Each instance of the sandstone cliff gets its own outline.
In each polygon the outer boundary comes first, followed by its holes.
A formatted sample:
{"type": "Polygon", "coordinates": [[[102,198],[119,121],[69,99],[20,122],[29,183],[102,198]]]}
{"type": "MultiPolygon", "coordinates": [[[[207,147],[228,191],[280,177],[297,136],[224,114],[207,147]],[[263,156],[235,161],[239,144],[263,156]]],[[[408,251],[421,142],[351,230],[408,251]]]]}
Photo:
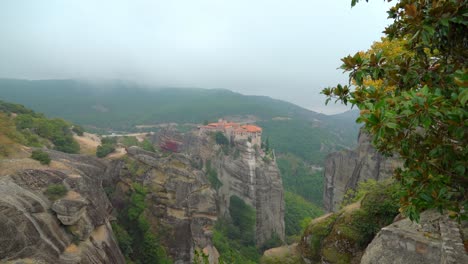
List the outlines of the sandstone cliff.
{"type": "Polygon", "coordinates": [[[329,154],[325,162],[324,179],[324,192],[323,199],[325,209],[330,212],[337,211],[341,204],[344,194],[350,189],[355,189],[358,183],[369,179],[373,179],[378,181],[392,176],[393,170],[399,166],[399,161],[394,158],[383,157],[372,145],[370,138],[366,133],[361,130],[358,140],[358,147],[354,150],[346,150],[329,154]]]}
{"type": "Polygon", "coordinates": [[[73,155],[52,151],[47,151],[53,160],[50,167],[42,166],[37,162],[26,158],[22,159],[6,159],[1,161],[4,169],[0,178],[0,231],[0,262],[15,263],[20,260],[36,263],[125,263],[124,259],[115,240],[109,223],[111,206],[101,186],[101,178],[107,166],[96,159],[78,155],[73,155]],[[63,187],[64,193],[61,197],[51,198],[43,193],[53,184],[63,187]]]}
{"type": "Polygon", "coordinates": [[[256,209],[256,241],[257,245],[261,245],[270,238],[275,232],[283,241],[285,236],[284,215],[284,193],[280,173],[274,160],[264,160],[260,157],[251,143],[246,141],[240,141],[235,144],[240,154],[237,159],[231,155],[228,156],[221,154],[214,160],[218,171],[219,178],[222,183],[222,185],[218,192],[219,197],[221,214],[226,214],[229,207],[230,196],[235,195],[239,197],[256,209]]]}
{"type": "Polygon", "coordinates": [[[213,224],[217,219],[217,210],[215,196],[215,191],[211,189],[203,171],[192,166],[192,162],[186,155],[174,153],[163,156],[155,153],[145,151],[136,147],[130,147],[126,158],[112,162],[107,173],[106,186],[116,186],[110,199],[117,210],[123,209],[123,205],[129,197],[129,193],[132,187],[132,183],[138,182],[147,188],[146,202],[148,206],[145,215],[148,219],[152,229],[158,236],[175,263],[193,263],[195,249],[202,250],[211,257],[211,263],[217,263],[218,254],[211,241],[213,224]]]}
{"type": "Polygon", "coordinates": [[[266,158],[256,146],[246,140],[241,140],[233,142],[228,155],[223,151],[219,145],[214,144],[212,140],[208,137],[201,136],[197,137],[191,137],[186,140],[190,142],[190,147],[186,147],[186,151],[200,158],[205,161],[211,161],[217,172],[218,178],[222,184],[217,192],[219,213],[220,216],[229,216],[229,207],[230,197],[235,195],[242,199],[256,210],[256,241],[257,245],[261,245],[275,234],[284,241],[285,236],[284,213],[285,209],[284,200],[284,192],[280,172],[276,164],[274,157],[266,158]]]}

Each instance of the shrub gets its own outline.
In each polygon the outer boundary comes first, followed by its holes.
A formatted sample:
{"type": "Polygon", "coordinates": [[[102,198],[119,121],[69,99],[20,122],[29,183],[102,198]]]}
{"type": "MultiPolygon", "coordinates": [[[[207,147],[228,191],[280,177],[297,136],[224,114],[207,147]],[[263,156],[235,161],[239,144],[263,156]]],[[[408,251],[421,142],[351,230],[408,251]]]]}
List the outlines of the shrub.
{"type": "Polygon", "coordinates": [[[108,144],[105,144],[98,146],[96,152],[96,156],[100,158],[102,158],[113,152],[115,149],[113,145],[108,144]]]}
{"type": "Polygon", "coordinates": [[[78,125],[74,125],[72,129],[72,131],[76,133],[79,136],[83,136],[85,131],[84,128],[78,125]]]}
{"type": "Polygon", "coordinates": [[[48,154],[47,153],[40,150],[34,150],[32,153],[31,158],[36,160],[40,162],[41,164],[48,165],[50,164],[51,160],[48,154]]]}
{"type": "Polygon", "coordinates": [[[50,200],[56,200],[62,197],[67,193],[67,189],[64,185],[60,184],[53,184],[49,185],[44,193],[50,200]]]}

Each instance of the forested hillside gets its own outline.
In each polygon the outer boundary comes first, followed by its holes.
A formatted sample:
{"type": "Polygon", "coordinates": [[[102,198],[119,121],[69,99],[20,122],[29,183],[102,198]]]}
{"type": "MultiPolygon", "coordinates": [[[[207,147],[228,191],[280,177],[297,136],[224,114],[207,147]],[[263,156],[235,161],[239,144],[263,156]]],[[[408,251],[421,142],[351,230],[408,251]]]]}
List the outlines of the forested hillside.
{"type": "Polygon", "coordinates": [[[217,89],[212,90],[202,89],[152,89],[134,84],[119,81],[99,83],[100,84],[71,80],[49,80],[33,81],[6,79],[0,79],[0,98],[11,102],[20,103],[49,116],[63,118],[84,126],[92,131],[104,133],[111,131],[137,131],[136,125],[151,125],[170,122],[181,123],[199,123],[216,120],[221,117],[234,117],[255,120],[264,128],[265,138],[269,136],[272,145],[278,153],[292,153],[308,162],[320,164],[326,153],[348,147],[352,147],[357,136],[358,127],[352,118],[347,118],[348,114],[328,116],[308,110],[287,102],[262,96],[247,96],[227,90],[217,89]]]}
{"type": "Polygon", "coordinates": [[[71,80],[55,80],[33,81],[2,79],[0,83],[0,98],[25,105],[50,116],[63,118],[82,125],[87,129],[98,133],[123,132],[132,132],[140,130],[136,125],[146,125],[143,131],[156,131],[160,128],[152,126],[163,123],[193,123],[182,129],[194,129],[196,125],[221,118],[235,118],[239,121],[255,122],[263,128],[263,141],[268,140],[269,147],[274,148],[283,180],[284,188],[287,194],[285,199],[286,211],[285,218],[287,235],[290,241],[294,240],[301,230],[301,221],[321,214],[323,187],[322,172],[316,168],[321,167],[323,160],[328,153],[346,148],[351,148],[355,144],[359,128],[354,121],[357,114],[355,111],[333,116],[328,116],[311,111],[290,103],[262,96],[247,96],[226,90],[188,89],[151,89],[133,84],[118,81],[95,84],[71,80]]]}
{"type": "Polygon", "coordinates": [[[82,133],[82,129],[78,126],[74,126],[70,123],[60,118],[50,119],[41,114],[28,109],[21,105],[0,101],[0,157],[7,156],[12,153],[17,145],[24,145],[34,147],[40,147],[44,146],[68,153],[78,153],[80,148],[78,143],[74,140],[72,130],[78,133],[82,133]]]}

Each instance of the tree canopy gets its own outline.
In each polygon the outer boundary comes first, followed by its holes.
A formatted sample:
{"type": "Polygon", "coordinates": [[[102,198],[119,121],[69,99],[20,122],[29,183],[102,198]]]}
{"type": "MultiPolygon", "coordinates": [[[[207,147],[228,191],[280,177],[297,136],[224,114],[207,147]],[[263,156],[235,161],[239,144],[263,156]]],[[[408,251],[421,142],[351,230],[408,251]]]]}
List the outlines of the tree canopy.
{"type": "MultiPolygon", "coordinates": [[[[466,174],[467,160],[467,123],[468,79],[467,68],[468,38],[466,34],[468,23],[468,6],[465,1],[455,0],[442,1],[400,0],[387,12],[393,21],[385,30],[386,37],[382,42],[374,44],[370,50],[350,55],[342,59],[342,69],[349,73],[349,84],[323,89],[322,93],[327,97],[327,103],[332,99],[356,106],[361,110],[358,120],[373,137],[373,142],[379,151],[388,155],[397,154],[404,162],[403,168],[396,170],[395,177],[403,186],[400,202],[400,210],[412,220],[418,220],[420,211],[434,207],[441,211],[446,210],[453,216],[466,220],[468,209],[467,194],[468,178],[466,174]]],[[[352,0],[353,7],[359,0],[352,0]]]]}

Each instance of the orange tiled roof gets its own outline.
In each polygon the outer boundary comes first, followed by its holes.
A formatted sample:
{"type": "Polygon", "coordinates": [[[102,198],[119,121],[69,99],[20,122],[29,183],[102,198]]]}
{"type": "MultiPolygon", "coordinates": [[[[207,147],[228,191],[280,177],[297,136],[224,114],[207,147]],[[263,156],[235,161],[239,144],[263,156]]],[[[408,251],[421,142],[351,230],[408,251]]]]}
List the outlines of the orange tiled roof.
{"type": "Polygon", "coordinates": [[[262,128],[259,127],[255,125],[244,125],[240,127],[242,128],[248,132],[254,133],[258,132],[262,132],[262,128]]]}

